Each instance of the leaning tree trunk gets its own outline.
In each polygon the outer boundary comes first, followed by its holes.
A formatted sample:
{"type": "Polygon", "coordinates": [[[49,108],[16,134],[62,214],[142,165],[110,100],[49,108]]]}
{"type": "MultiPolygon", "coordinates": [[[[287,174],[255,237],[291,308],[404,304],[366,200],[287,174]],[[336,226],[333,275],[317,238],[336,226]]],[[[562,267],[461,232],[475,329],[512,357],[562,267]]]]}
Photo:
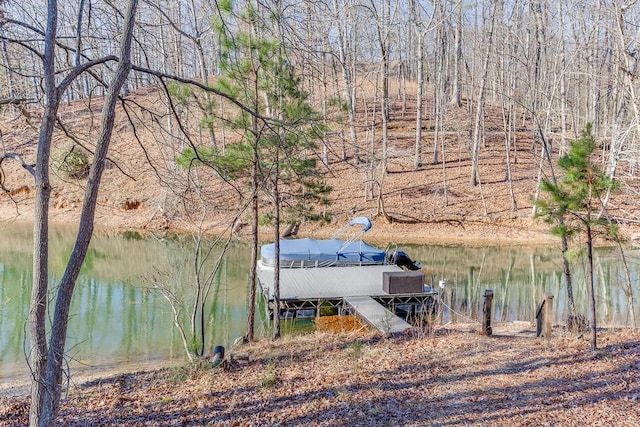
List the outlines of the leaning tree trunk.
{"type": "Polygon", "coordinates": [[[130,54],[135,16],[138,0],[131,0],[127,12],[120,49],[119,63],[103,104],[101,124],[93,160],[88,178],[80,223],[74,247],[59,286],[57,294],[49,347],[46,360],[45,393],[38,425],[45,426],[54,425],[59,410],[62,387],[62,380],[64,352],[71,301],[77,278],[88,248],[93,232],[98,193],[113,129],[116,105],[119,93],[123,86],[131,69],[130,54]]]}
{"type": "Polygon", "coordinates": [[[629,316],[629,323],[633,329],[637,329],[637,324],[635,314],[635,306],[633,292],[634,287],[629,268],[626,255],[622,246],[621,242],[617,239],[617,245],[620,256],[622,262],[624,267],[625,277],[625,284],[623,288],[624,293],[627,298],[627,304],[629,316]]]}

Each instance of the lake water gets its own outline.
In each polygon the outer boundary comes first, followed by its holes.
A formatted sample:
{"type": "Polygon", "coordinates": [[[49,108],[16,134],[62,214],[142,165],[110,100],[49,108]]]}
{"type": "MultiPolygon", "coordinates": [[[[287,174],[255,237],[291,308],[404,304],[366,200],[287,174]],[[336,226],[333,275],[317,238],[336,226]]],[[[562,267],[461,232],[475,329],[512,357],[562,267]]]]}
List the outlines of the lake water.
{"type": "MultiPolygon", "coordinates": [[[[188,237],[152,237],[142,239],[136,232],[109,236],[97,234],[93,239],[74,294],[67,347],[74,365],[97,368],[125,364],[152,364],[184,360],[184,355],[178,334],[172,323],[172,309],[161,294],[148,288],[154,283],[160,283],[186,298],[194,281],[193,241],[188,237]]],[[[494,290],[493,317],[495,321],[534,320],[536,307],[545,292],[553,292],[556,321],[560,322],[566,315],[566,290],[562,281],[560,253],[558,248],[434,246],[400,245],[413,258],[423,262],[427,282],[440,289],[438,285],[443,280],[442,300],[445,304],[442,321],[478,321],[485,289],[494,290]]],[[[8,378],[29,376],[25,359],[25,334],[31,286],[32,239],[30,224],[0,224],[0,382],[8,378]]],[[[250,249],[247,244],[237,243],[229,251],[215,280],[215,290],[208,305],[207,320],[207,348],[217,345],[228,345],[245,332],[247,284],[250,249]]],[[[629,317],[624,289],[625,275],[613,249],[601,249],[596,252],[598,317],[601,325],[627,325],[629,317]]],[[[57,284],[72,248],[75,231],[69,227],[53,227],[50,238],[50,284],[57,284]]],[[[587,300],[583,265],[578,261],[573,266],[575,294],[579,310],[586,314],[587,300]]],[[[640,256],[637,250],[629,250],[627,254],[635,301],[639,301],[640,256]]],[[[259,336],[266,328],[263,310],[258,310],[259,336]]]]}
{"type": "MultiPolygon", "coordinates": [[[[171,307],[160,293],[149,289],[156,282],[187,298],[193,283],[193,241],[189,238],[141,238],[136,232],[111,236],[98,235],[93,238],[74,293],[68,335],[67,350],[77,366],[112,366],[125,363],[145,364],[183,359],[184,353],[178,333],[172,322],[173,316],[171,307]]],[[[32,234],[30,225],[18,224],[0,224],[0,380],[28,373],[25,357],[25,334],[32,279],[32,234]]],[[[216,291],[211,299],[207,315],[208,349],[215,345],[227,345],[245,332],[247,283],[250,250],[247,245],[237,244],[228,253],[216,278],[216,291]]],[[[50,234],[50,286],[57,286],[73,246],[75,230],[69,227],[53,227],[50,234]]]]}

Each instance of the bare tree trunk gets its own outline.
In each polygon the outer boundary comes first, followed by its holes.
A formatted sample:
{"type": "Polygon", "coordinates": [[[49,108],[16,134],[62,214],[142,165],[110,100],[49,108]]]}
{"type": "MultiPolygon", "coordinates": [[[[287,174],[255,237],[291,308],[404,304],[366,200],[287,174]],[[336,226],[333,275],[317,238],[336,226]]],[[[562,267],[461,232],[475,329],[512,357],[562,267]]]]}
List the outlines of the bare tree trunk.
{"type": "Polygon", "coordinates": [[[629,314],[629,322],[635,330],[637,327],[637,323],[635,313],[635,306],[633,292],[634,288],[625,252],[620,241],[617,241],[617,245],[621,259],[623,263],[625,275],[625,284],[623,290],[627,298],[627,306],[629,314]]]}
{"type": "MultiPolygon", "coordinates": [[[[281,202],[279,185],[280,175],[280,145],[275,146],[274,160],[273,185],[274,209],[274,253],[275,257],[274,272],[274,318],[272,338],[275,340],[279,339],[281,335],[280,310],[280,242],[281,202]]],[[[283,7],[282,0],[276,0],[277,14],[276,22],[278,38],[280,42],[280,54],[284,56],[283,48],[285,41],[285,36],[282,20],[283,7]]],[[[282,87],[278,85],[276,89],[277,93],[277,113],[279,121],[285,121],[283,110],[285,104],[282,87]]],[[[281,130],[278,136],[278,145],[282,139],[286,139],[281,130]]]]}
{"type": "Polygon", "coordinates": [[[581,323],[576,316],[576,312],[571,271],[568,257],[569,253],[568,240],[566,236],[563,236],[561,240],[561,249],[563,264],[563,272],[565,279],[567,289],[568,303],[568,321],[569,329],[574,329],[581,323]]]}
{"type": "Polygon", "coordinates": [[[376,6],[372,0],[370,0],[371,4],[371,8],[375,13],[375,20],[377,24],[377,34],[381,58],[381,69],[382,91],[381,109],[382,119],[382,141],[381,166],[381,174],[387,173],[388,153],[388,135],[389,113],[389,36],[391,21],[391,4],[386,2],[382,2],[381,10],[376,12],[376,6]]]}
{"type": "MultiPolygon", "coordinates": [[[[635,130],[638,136],[640,136],[640,101],[637,92],[637,81],[638,67],[639,63],[637,58],[636,51],[631,52],[628,47],[632,42],[625,37],[625,24],[624,13],[628,7],[619,5],[617,0],[613,2],[616,19],[617,42],[619,55],[623,61],[623,66],[621,69],[625,86],[629,95],[635,123],[635,130]]],[[[615,166],[610,165],[609,170],[611,171],[615,170],[615,166]]],[[[616,142],[612,140],[612,146],[616,142]]],[[[610,176],[613,177],[612,171],[610,176]]],[[[636,33],[636,38],[639,36],[636,33]]],[[[617,160],[614,157],[613,161],[617,160]]]]}
{"type": "MultiPolygon", "coordinates": [[[[327,72],[326,57],[326,53],[322,53],[322,67],[321,71],[322,91],[322,115],[325,126],[328,122],[328,110],[327,106],[328,94],[328,79],[329,77],[327,72]]],[[[327,169],[329,165],[329,151],[328,142],[323,138],[322,145],[322,153],[321,157],[322,161],[327,169]]]]}
{"type": "Polygon", "coordinates": [[[591,226],[590,222],[590,218],[588,218],[586,223],[587,245],[588,267],[588,278],[589,282],[588,289],[590,322],[590,338],[591,350],[594,351],[597,349],[597,336],[596,313],[595,290],[595,282],[593,260],[593,243],[591,226]]]}
{"type": "Polygon", "coordinates": [[[453,77],[453,83],[450,103],[458,107],[461,107],[461,91],[462,69],[462,41],[463,9],[462,0],[458,0],[456,4],[456,11],[457,9],[456,17],[455,40],[454,70],[453,77]]]}
{"type": "Polygon", "coordinates": [[[389,112],[389,92],[388,81],[389,83],[388,75],[389,69],[388,58],[388,54],[385,47],[382,53],[383,54],[382,75],[382,103],[381,107],[382,119],[382,144],[381,167],[381,174],[387,174],[388,158],[388,142],[389,112]]]}
{"type": "Polygon", "coordinates": [[[476,113],[473,137],[472,160],[472,164],[470,182],[471,187],[479,184],[479,171],[478,166],[481,135],[481,128],[484,112],[485,87],[488,74],[489,62],[491,55],[491,51],[494,25],[497,13],[496,1],[492,5],[491,19],[486,44],[486,51],[482,71],[476,109],[476,113]]]}
{"type": "MultiPolygon", "coordinates": [[[[422,165],[422,132],[424,109],[425,62],[425,39],[427,32],[431,26],[431,24],[424,25],[418,7],[416,0],[411,0],[409,7],[410,18],[412,29],[412,33],[415,37],[416,42],[415,47],[417,54],[416,79],[417,83],[416,90],[416,126],[413,164],[414,170],[418,170],[422,165]]],[[[437,139],[434,139],[434,144],[437,144],[437,139]]],[[[434,16],[430,17],[433,21],[434,16]]]]}
{"type": "MultiPolygon", "coordinates": [[[[252,138],[251,189],[252,189],[251,200],[252,218],[251,222],[252,238],[250,271],[248,284],[249,288],[248,299],[247,330],[245,338],[249,341],[254,340],[257,268],[257,263],[259,256],[259,200],[258,195],[260,187],[260,152],[259,154],[261,132],[258,119],[255,115],[251,115],[252,131],[251,129],[252,138]]],[[[250,83],[253,87],[251,88],[253,105],[252,106],[254,112],[260,111],[259,88],[259,68],[256,62],[256,58],[251,56],[251,72],[252,78],[250,83]]],[[[258,40],[257,29],[252,23],[249,32],[249,36],[253,39],[258,40]]],[[[255,41],[251,39],[250,43],[252,46],[255,41]]]]}
{"type": "Polygon", "coordinates": [[[566,146],[567,126],[567,111],[568,105],[567,82],[566,74],[564,71],[566,68],[566,53],[564,29],[565,24],[564,17],[564,12],[562,8],[563,2],[558,2],[558,14],[560,21],[559,30],[560,28],[561,52],[561,57],[560,62],[562,71],[562,75],[560,77],[560,109],[561,131],[559,150],[559,155],[564,155],[566,146]]]}
{"type": "MultiPolygon", "coordinates": [[[[54,426],[59,409],[62,386],[63,363],[70,304],[78,275],[86,254],[93,230],[98,192],[113,128],[115,108],[119,93],[128,75],[131,65],[130,61],[131,43],[138,0],[131,0],[128,7],[121,45],[119,63],[113,80],[110,85],[103,105],[101,127],[97,142],[92,165],[89,174],[76,242],[58,288],[48,350],[46,358],[46,370],[43,382],[41,372],[36,378],[34,388],[44,387],[44,396],[37,399],[31,414],[31,422],[40,426],[54,426]]],[[[50,2],[50,19],[56,19],[55,5],[52,9],[50,2]]],[[[38,206],[38,210],[47,211],[47,206],[38,206]]],[[[55,36],[55,23],[50,34],[55,36]]],[[[44,223],[47,219],[43,217],[37,220],[44,223]]],[[[47,145],[50,150],[50,138],[47,145]]],[[[43,162],[48,168],[48,162],[43,162]]]]}
{"type": "Polygon", "coordinates": [[[511,202],[511,212],[517,212],[517,206],[513,184],[511,166],[511,140],[516,133],[511,131],[513,118],[512,116],[513,106],[512,102],[509,101],[508,108],[505,109],[504,102],[502,103],[503,117],[503,123],[505,131],[506,174],[505,179],[509,185],[509,189],[511,202]]]}
{"type": "Polygon", "coordinates": [[[410,11],[412,15],[412,24],[416,38],[417,62],[416,112],[416,126],[414,150],[414,157],[413,164],[414,170],[418,170],[422,165],[422,127],[423,105],[424,73],[424,35],[420,29],[416,7],[415,0],[411,1],[410,11]]]}
{"type": "MultiPolygon", "coordinates": [[[[82,39],[83,41],[82,32],[82,25],[84,8],[85,0],[81,0],[78,7],[78,15],[76,27],[76,42],[75,63],[75,67],[80,67],[83,49],[82,39]]],[[[87,86],[87,79],[82,78],[80,83],[79,98],[84,97],[89,95],[89,91],[87,86]],[[83,81],[85,83],[85,87],[82,91],[83,81]]]]}
{"type": "MultiPolygon", "coordinates": [[[[11,98],[16,98],[15,85],[13,79],[12,65],[11,65],[7,48],[7,42],[5,37],[1,35],[2,51],[2,58],[3,66],[5,70],[5,76],[8,93],[11,98]]],[[[2,34],[4,30],[0,27],[0,34],[2,34]]]]}
{"type": "Polygon", "coordinates": [[[447,166],[445,146],[445,139],[444,134],[441,139],[442,162],[442,176],[444,203],[445,206],[448,206],[448,197],[447,176],[446,170],[447,166]]]}
{"type": "Polygon", "coordinates": [[[279,339],[281,335],[280,312],[280,226],[280,199],[278,182],[279,178],[279,157],[278,150],[276,147],[275,163],[275,167],[273,183],[274,211],[274,256],[275,260],[274,269],[274,290],[273,327],[272,338],[275,340],[279,339]]]}
{"type": "Polygon", "coordinates": [[[56,86],[55,63],[55,46],[57,31],[57,0],[49,0],[47,6],[47,23],[43,58],[45,105],[39,135],[35,171],[35,190],[33,236],[34,241],[33,254],[33,279],[30,308],[28,321],[30,338],[30,366],[32,373],[30,420],[30,426],[44,425],[43,403],[47,392],[46,381],[47,348],[45,323],[48,298],[48,230],[49,222],[48,211],[51,189],[49,178],[49,162],[52,137],[59,105],[58,90],[56,86]]]}
{"type": "Polygon", "coordinates": [[[248,341],[254,341],[255,312],[256,286],[258,251],[258,193],[258,151],[257,142],[254,142],[252,164],[251,178],[252,182],[252,199],[251,208],[252,212],[251,227],[252,232],[250,269],[248,281],[248,298],[247,329],[245,337],[248,341]]]}
{"type": "Polygon", "coordinates": [[[355,106],[354,77],[351,70],[351,61],[348,55],[348,48],[347,35],[343,23],[341,14],[346,5],[338,5],[338,0],[333,0],[333,9],[334,19],[337,27],[338,49],[339,61],[342,73],[344,88],[344,95],[347,109],[350,140],[354,153],[355,162],[359,163],[360,154],[355,125],[355,106]]]}
{"type": "Polygon", "coordinates": [[[194,362],[194,355],[191,349],[188,338],[183,325],[180,320],[180,311],[179,304],[175,295],[169,290],[169,289],[165,288],[160,290],[160,292],[167,301],[172,309],[173,317],[173,321],[174,325],[178,331],[186,355],[189,362],[194,362]]]}
{"type": "Polygon", "coordinates": [[[438,138],[443,124],[446,93],[446,79],[445,75],[446,51],[446,37],[444,25],[444,12],[441,4],[437,1],[434,13],[435,21],[441,23],[437,28],[436,33],[435,55],[434,62],[435,67],[434,104],[434,147],[432,163],[435,165],[439,163],[438,142],[438,138]]]}

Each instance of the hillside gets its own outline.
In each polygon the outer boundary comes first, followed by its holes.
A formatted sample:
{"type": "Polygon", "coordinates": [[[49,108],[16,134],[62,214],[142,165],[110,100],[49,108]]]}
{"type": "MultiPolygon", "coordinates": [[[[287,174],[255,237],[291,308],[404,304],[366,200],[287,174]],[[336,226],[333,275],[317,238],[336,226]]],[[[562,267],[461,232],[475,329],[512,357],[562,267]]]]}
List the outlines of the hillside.
{"type": "MultiPolygon", "coordinates": [[[[330,235],[355,214],[373,217],[374,227],[368,236],[370,240],[394,240],[400,242],[429,242],[483,244],[534,243],[551,242],[545,223],[531,218],[532,198],[535,192],[541,144],[533,139],[533,131],[525,126],[519,128],[511,154],[512,182],[516,209],[512,210],[509,184],[506,180],[505,139],[500,111],[488,109],[485,127],[485,139],[480,151],[480,185],[473,187],[468,184],[471,172],[469,115],[464,107],[447,111],[445,145],[439,147],[439,163],[433,165],[433,134],[431,120],[424,121],[422,167],[413,171],[415,123],[410,98],[407,105],[395,99],[389,129],[389,156],[388,173],[382,178],[379,169],[372,170],[364,158],[358,163],[344,138],[345,129],[334,129],[325,142],[330,155],[325,182],[333,188],[327,211],[332,214],[333,223],[328,225],[303,224],[300,234],[330,235]],[[382,182],[382,200],[387,217],[379,217],[378,186],[370,183],[374,181],[382,182]],[[343,148],[347,159],[342,159],[343,148]]],[[[190,229],[202,219],[205,228],[213,232],[224,231],[241,200],[211,172],[203,168],[198,169],[197,181],[187,179],[185,171],[175,165],[175,155],[188,143],[162,109],[163,99],[159,91],[149,88],[130,95],[120,107],[106,171],[104,176],[97,215],[97,228],[112,230],[180,231],[190,229]]],[[[75,140],[90,150],[99,121],[91,114],[99,112],[100,104],[78,101],[62,107],[60,115],[65,127],[56,132],[53,155],[51,217],[54,222],[73,222],[79,217],[83,196],[83,180],[67,178],[54,164],[75,140]]],[[[0,192],[0,220],[31,220],[34,181],[16,162],[6,158],[2,165],[4,192],[0,192]]],[[[3,151],[19,153],[27,163],[34,163],[39,114],[38,110],[16,111],[5,109],[0,119],[3,151]]],[[[609,203],[609,215],[620,220],[627,238],[637,231],[640,208],[634,201],[640,185],[622,162],[618,174],[624,191],[609,203]]],[[[363,147],[368,145],[372,129],[376,129],[375,144],[379,153],[380,123],[372,127],[364,123],[358,128],[363,147]]],[[[193,134],[204,137],[195,120],[191,119],[193,134]]],[[[558,147],[554,146],[553,157],[558,157],[558,147]]],[[[361,115],[365,123],[367,115],[363,109],[361,115]]],[[[265,237],[269,238],[268,229],[264,228],[265,237]]],[[[249,233],[246,226],[240,233],[249,233]]],[[[214,138],[220,139],[220,129],[214,138]]]]}
{"type": "MultiPolygon", "coordinates": [[[[395,337],[384,337],[364,331],[338,332],[317,332],[298,337],[287,337],[277,342],[252,343],[232,350],[235,356],[221,368],[187,366],[98,378],[86,383],[74,385],[62,406],[58,422],[62,425],[140,426],[185,425],[246,426],[250,425],[361,426],[489,425],[497,426],[552,425],[602,425],[631,426],[640,423],[637,401],[640,395],[639,364],[640,349],[638,332],[626,330],[600,331],[600,351],[590,353],[588,339],[568,334],[557,327],[551,340],[536,339],[533,326],[522,323],[497,325],[492,337],[477,335],[475,325],[443,325],[430,334],[418,333],[395,337]]],[[[0,396],[0,426],[25,425],[28,415],[28,398],[4,399],[0,396]]]]}

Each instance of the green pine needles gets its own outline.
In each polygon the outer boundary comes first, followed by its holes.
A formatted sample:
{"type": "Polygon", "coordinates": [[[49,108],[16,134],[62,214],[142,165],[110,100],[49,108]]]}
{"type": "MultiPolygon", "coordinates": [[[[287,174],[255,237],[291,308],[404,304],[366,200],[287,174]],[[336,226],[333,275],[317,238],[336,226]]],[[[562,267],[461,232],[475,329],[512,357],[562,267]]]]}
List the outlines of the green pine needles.
{"type": "MultiPolygon", "coordinates": [[[[284,36],[276,12],[260,9],[248,2],[242,10],[236,10],[231,0],[218,3],[221,14],[213,19],[212,27],[220,42],[219,68],[221,72],[213,85],[216,90],[236,100],[238,104],[229,103],[225,109],[225,117],[213,117],[214,108],[204,109],[202,122],[209,128],[223,126],[234,135],[232,142],[220,147],[208,145],[187,148],[177,157],[177,162],[185,167],[201,164],[213,167],[222,178],[232,180],[246,180],[247,187],[247,193],[261,192],[271,204],[281,203],[284,216],[280,222],[295,222],[325,218],[322,214],[314,214],[314,207],[326,205],[331,188],[325,185],[316,150],[316,143],[324,138],[326,130],[322,117],[311,106],[284,48],[284,36]]],[[[173,90],[177,94],[185,96],[185,91],[173,90]]],[[[265,217],[273,217],[269,212],[265,217]]]]}
{"type": "MultiPolygon", "coordinates": [[[[604,214],[606,210],[605,201],[608,195],[619,190],[618,184],[605,174],[593,157],[596,144],[591,131],[591,125],[587,124],[579,139],[570,143],[568,152],[558,159],[558,166],[564,174],[561,180],[542,180],[541,189],[548,195],[547,199],[537,201],[538,213],[546,222],[551,224],[551,233],[563,238],[563,257],[566,261],[568,249],[566,242],[570,237],[585,236],[586,242],[583,247],[586,251],[588,264],[589,324],[591,335],[591,349],[596,351],[596,326],[595,281],[593,263],[594,234],[596,230],[604,231],[603,236],[617,238],[617,229],[604,214]]],[[[569,297],[572,300],[570,276],[567,270],[569,297]]],[[[571,328],[572,319],[568,319],[571,328]]]]}
{"type": "Polygon", "coordinates": [[[608,177],[596,162],[592,159],[596,144],[591,131],[591,125],[587,124],[579,139],[571,142],[567,153],[558,159],[558,166],[563,173],[563,177],[560,181],[542,180],[541,189],[547,194],[548,198],[537,202],[539,207],[538,216],[544,217],[546,222],[552,224],[551,233],[561,237],[565,235],[570,237],[584,230],[586,226],[606,226],[608,233],[613,231],[605,217],[601,214],[604,208],[602,201],[608,192],[614,193],[620,189],[616,181],[608,177]]]}

